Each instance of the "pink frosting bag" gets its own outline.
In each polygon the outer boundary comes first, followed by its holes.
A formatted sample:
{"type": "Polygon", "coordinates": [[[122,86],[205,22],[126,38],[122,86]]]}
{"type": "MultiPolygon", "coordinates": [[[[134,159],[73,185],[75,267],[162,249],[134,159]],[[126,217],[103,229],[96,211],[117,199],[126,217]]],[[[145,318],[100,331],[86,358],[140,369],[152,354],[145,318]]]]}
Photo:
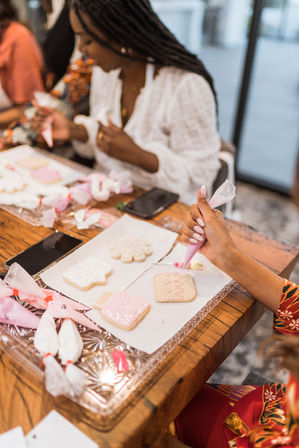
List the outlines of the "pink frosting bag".
{"type": "MultiPolygon", "coordinates": [[[[209,202],[209,204],[212,208],[216,208],[229,202],[235,198],[236,194],[236,188],[227,178],[225,181],[216,191],[209,202]]],[[[195,244],[190,244],[187,246],[183,268],[186,269],[189,263],[198,250],[202,247],[206,240],[206,236],[203,236],[203,240],[195,244]]]]}

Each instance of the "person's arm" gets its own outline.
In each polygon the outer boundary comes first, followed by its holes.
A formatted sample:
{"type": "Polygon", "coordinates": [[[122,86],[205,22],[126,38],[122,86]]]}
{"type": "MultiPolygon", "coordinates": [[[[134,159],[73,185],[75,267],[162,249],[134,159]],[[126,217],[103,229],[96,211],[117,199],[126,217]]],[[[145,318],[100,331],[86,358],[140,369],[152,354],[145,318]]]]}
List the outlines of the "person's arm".
{"type": "Polygon", "coordinates": [[[20,25],[16,30],[18,34],[12,52],[9,70],[9,80],[7,84],[7,93],[12,102],[16,105],[29,103],[33,98],[35,91],[44,91],[44,85],[42,75],[43,64],[41,51],[33,35],[25,28],[20,25]]]}
{"type": "Polygon", "coordinates": [[[74,139],[83,142],[87,142],[88,136],[85,126],[81,124],[77,124],[69,120],[60,112],[54,109],[47,107],[39,106],[35,104],[38,110],[31,122],[31,127],[41,136],[47,120],[51,119],[52,137],[54,141],[68,141],[74,139]]]}
{"type": "Polygon", "coordinates": [[[263,303],[266,307],[275,313],[278,309],[282,293],[284,283],[284,279],[280,277],[236,248],[235,250],[229,251],[224,258],[223,270],[259,301],[263,303]]]}
{"type": "Polygon", "coordinates": [[[257,299],[273,312],[277,312],[280,302],[284,283],[284,279],[272,272],[255,260],[245,254],[236,247],[227,229],[222,215],[219,211],[211,209],[206,200],[204,191],[198,198],[197,204],[193,205],[185,220],[183,227],[183,239],[187,244],[201,239],[204,233],[207,240],[199,251],[204,255],[214,264],[229,275],[257,299]]]}
{"type": "Polygon", "coordinates": [[[158,157],[154,154],[141,148],[133,140],[124,130],[114,125],[108,117],[108,127],[100,123],[99,132],[97,136],[97,145],[99,149],[111,157],[112,157],[139,167],[150,173],[154,173],[158,171],[159,165],[158,157]]]}
{"type": "Polygon", "coordinates": [[[15,121],[19,120],[23,112],[23,106],[21,105],[19,106],[14,106],[2,112],[0,112],[0,129],[6,129],[9,125],[15,121]]]}

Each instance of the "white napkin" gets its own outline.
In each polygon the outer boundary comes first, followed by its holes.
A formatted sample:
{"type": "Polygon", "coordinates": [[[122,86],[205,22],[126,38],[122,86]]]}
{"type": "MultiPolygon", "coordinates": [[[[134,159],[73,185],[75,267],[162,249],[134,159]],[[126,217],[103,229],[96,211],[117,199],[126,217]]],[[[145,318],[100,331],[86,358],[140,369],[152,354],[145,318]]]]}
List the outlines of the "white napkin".
{"type": "Polygon", "coordinates": [[[21,427],[17,427],[13,429],[0,435],[0,448],[27,448],[27,444],[26,444],[22,428],[21,427]]]}
{"type": "Polygon", "coordinates": [[[61,447],[84,448],[98,448],[100,447],[65,418],[55,411],[51,411],[26,437],[27,448],[51,448],[55,447],[59,448],[61,447]]]}

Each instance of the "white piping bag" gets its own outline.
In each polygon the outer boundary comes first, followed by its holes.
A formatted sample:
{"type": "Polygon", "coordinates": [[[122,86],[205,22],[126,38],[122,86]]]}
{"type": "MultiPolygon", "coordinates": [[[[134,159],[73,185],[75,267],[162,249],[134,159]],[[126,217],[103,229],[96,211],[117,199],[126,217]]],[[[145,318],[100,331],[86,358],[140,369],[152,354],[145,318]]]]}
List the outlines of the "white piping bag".
{"type": "Polygon", "coordinates": [[[70,390],[70,386],[63,370],[54,357],[58,350],[58,335],[57,335],[55,322],[49,311],[46,311],[41,318],[38,328],[35,334],[34,345],[37,350],[43,358],[42,362],[45,367],[45,387],[48,392],[55,397],[64,394],[68,394],[70,390]]]}
{"type": "Polygon", "coordinates": [[[79,396],[82,394],[86,380],[85,372],[73,364],[81,357],[83,349],[83,342],[77,328],[76,324],[70,319],[65,319],[62,324],[59,333],[59,349],[58,353],[61,360],[62,365],[65,365],[65,374],[72,388],[72,390],[75,396],[79,396]]]}

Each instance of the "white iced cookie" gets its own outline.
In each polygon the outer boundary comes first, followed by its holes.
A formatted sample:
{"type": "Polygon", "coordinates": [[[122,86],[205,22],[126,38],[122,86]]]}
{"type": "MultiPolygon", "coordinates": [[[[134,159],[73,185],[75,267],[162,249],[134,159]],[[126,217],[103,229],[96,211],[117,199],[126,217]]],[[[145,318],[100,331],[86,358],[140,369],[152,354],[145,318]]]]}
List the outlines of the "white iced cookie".
{"type": "Polygon", "coordinates": [[[194,300],[197,294],[196,288],[193,280],[192,276],[188,274],[174,273],[163,273],[154,275],[154,297],[157,302],[165,302],[169,303],[174,302],[188,302],[194,300]]]}
{"type": "Polygon", "coordinates": [[[29,157],[27,157],[22,159],[18,159],[16,162],[16,164],[24,168],[31,170],[33,170],[47,166],[49,162],[45,159],[41,157],[33,156],[29,157]]]}
{"type": "MultiPolygon", "coordinates": [[[[141,298],[137,296],[132,295],[125,291],[120,291],[112,294],[108,300],[100,309],[101,314],[104,319],[116,326],[122,329],[127,330],[132,330],[145,316],[149,311],[151,307],[148,302],[141,298]]],[[[99,307],[95,306],[93,307],[99,310],[99,307]]]]}
{"type": "Polygon", "coordinates": [[[23,191],[25,188],[27,184],[23,181],[21,177],[13,173],[12,172],[10,176],[5,176],[1,177],[0,182],[0,193],[7,193],[11,194],[19,191],[23,191]]]}
{"type": "Polygon", "coordinates": [[[64,281],[77,288],[81,290],[88,290],[94,286],[99,285],[106,284],[107,278],[112,272],[111,266],[95,257],[90,257],[76,264],[67,270],[63,273],[63,277],[64,281]]]}
{"type": "Polygon", "coordinates": [[[135,237],[122,237],[124,238],[119,238],[109,247],[111,257],[116,259],[120,259],[123,263],[130,263],[133,261],[141,262],[145,261],[146,257],[152,254],[152,249],[150,243],[139,238],[135,237]]]}

